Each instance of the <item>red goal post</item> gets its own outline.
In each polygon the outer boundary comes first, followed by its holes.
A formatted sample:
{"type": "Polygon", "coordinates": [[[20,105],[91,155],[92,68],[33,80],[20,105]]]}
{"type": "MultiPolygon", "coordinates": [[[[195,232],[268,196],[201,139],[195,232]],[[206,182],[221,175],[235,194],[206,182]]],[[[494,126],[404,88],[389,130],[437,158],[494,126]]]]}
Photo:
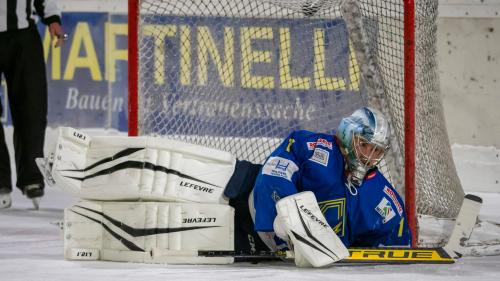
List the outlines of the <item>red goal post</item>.
{"type": "Polygon", "coordinates": [[[382,110],[393,126],[392,153],[382,169],[400,192],[404,191],[407,212],[414,239],[413,246],[417,245],[417,214],[425,214],[443,217],[455,217],[464,196],[453,164],[439,93],[436,59],[436,34],[437,0],[375,0],[196,0],[177,1],[129,0],[129,135],[162,135],[230,151],[240,158],[260,163],[275,148],[281,136],[294,129],[325,131],[335,128],[339,119],[361,105],[370,105],[382,110]]]}
{"type": "Polygon", "coordinates": [[[405,164],[405,205],[408,222],[412,236],[412,245],[414,248],[417,244],[417,239],[418,235],[417,228],[416,196],[415,167],[415,79],[415,5],[414,0],[404,0],[404,98],[404,130],[405,164]]]}

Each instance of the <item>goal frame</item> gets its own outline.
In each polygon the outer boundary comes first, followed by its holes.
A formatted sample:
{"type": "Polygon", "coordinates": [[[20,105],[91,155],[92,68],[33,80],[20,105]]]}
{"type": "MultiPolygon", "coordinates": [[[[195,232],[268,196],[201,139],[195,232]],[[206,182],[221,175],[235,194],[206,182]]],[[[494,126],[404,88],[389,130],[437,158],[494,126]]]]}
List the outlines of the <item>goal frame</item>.
{"type": "MultiPolygon", "coordinates": [[[[404,139],[405,151],[404,155],[405,171],[405,206],[408,222],[412,236],[411,246],[415,248],[418,240],[416,204],[415,153],[416,153],[415,144],[415,54],[415,4],[414,0],[402,0],[404,9],[404,44],[403,48],[404,56],[404,132],[405,134],[404,139]]],[[[128,136],[138,136],[139,132],[139,121],[138,79],[139,75],[138,71],[139,67],[138,63],[139,59],[138,54],[138,33],[139,29],[138,22],[138,13],[140,0],[128,0],[128,87],[129,91],[128,96],[128,136]]]]}

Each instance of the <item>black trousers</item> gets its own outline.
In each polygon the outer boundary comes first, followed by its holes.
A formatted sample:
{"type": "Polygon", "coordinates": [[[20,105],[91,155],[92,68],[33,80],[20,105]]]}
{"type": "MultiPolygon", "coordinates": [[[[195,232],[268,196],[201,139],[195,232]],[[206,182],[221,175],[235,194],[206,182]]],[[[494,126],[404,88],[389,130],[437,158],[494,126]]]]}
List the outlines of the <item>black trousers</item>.
{"type": "Polygon", "coordinates": [[[249,211],[248,198],[253,188],[257,176],[262,165],[256,164],[246,161],[240,161],[238,160],[236,164],[235,170],[226,188],[224,193],[230,200],[229,204],[235,209],[235,217],[234,221],[235,235],[235,251],[239,252],[252,253],[263,251],[269,251],[269,249],[254,229],[254,224],[249,211]]]}
{"type": "MultiPolygon", "coordinates": [[[[41,38],[35,27],[31,27],[26,29],[11,31],[0,32],[0,78],[3,73],[6,80],[10,110],[14,129],[13,141],[14,145],[17,177],[17,187],[22,188],[27,185],[38,183],[43,185],[43,177],[37,168],[34,158],[43,157],[43,151],[45,132],[47,121],[47,86],[44,56],[41,38]]],[[[12,190],[10,162],[3,127],[0,125],[0,188],[6,188],[12,190]]],[[[3,105],[0,105],[0,115],[3,111],[3,105]]]]}

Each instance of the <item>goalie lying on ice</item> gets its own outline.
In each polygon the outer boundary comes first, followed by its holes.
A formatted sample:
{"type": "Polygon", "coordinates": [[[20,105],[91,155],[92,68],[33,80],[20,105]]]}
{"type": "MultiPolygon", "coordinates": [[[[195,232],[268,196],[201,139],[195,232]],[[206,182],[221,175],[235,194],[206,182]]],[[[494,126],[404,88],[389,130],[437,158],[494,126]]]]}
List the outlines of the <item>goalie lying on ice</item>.
{"type": "Polygon", "coordinates": [[[339,132],[335,135],[318,134],[305,131],[294,132],[272,153],[263,166],[244,161],[238,161],[229,153],[191,144],[151,137],[90,137],[71,128],[62,128],[54,153],[38,163],[48,182],[77,195],[85,200],[65,210],[65,257],[71,259],[97,259],[127,261],[180,263],[229,263],[234,260],[229,257],[198,257],[198,251],[232,251],[250,253],[289,248],[294,251],[295,261],[298,266],[326,266],[349,255],[346,246],[409,245],[409,235],[401,199],[376,167],[387,146],[387,128],[380,113],[364,107],[342,121],[339,132]]]}
{"type": "MultiPolygon", "coordinates": [[[[363,107],[341,121],[337,132],[333,135],[303,131],[292,132],[267,159],[261,169],[244,169],[237,167],[245,164],[239,161],[232,179],[235,179],[239,171],[253,171],[257,175],[253,187],[240,189],[241,193],[236,196],[231,191],[232,187],[239,187],[245,184],[228,185],[225,192],[232,198],[238,198],[231,201],[236,210],[236,241],[245,239],[245,234],[255,231],[259,234],[252,237],[257,251],[265,249],[280,250],[293,245],[296,258],[310,253],[309,262],[314,258],[326,257],[328,252],[319,243],[305,242],[302,236],[296,234],[293,227],[285,227],[286,231],[278,231],[284,220],[297,226],[301,225],[303,217],[308,217],[307,225],[321,224],[316,218],[326,219],[326,224],[333,229],[346,247],[410,246],[411,237],[405,214],[403,201],[377,167],[389,145],[389,132],[388,123],[380,112],[373,109],[363,107]],[[282,202],[304,192],[312,192],[317,200],[313,204],[289,203],[285,209],[282,202]],[[319,210],[319,215],[308,208],[313,205],[319,210]],[[251,223],[243,223],[248,216],[252,217],[251,223]]],[[[244,178],[255,178],[247,174],[244,178]]]]}

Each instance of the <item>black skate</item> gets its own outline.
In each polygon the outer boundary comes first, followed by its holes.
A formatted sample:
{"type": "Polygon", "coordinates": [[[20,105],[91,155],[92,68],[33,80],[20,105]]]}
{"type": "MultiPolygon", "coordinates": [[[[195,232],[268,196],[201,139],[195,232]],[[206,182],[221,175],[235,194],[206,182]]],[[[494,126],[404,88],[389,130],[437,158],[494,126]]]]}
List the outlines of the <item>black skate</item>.
{"type": "Polygon", "coordinates": [[[0,209],[5,209],[10,207],[11,205],[11,195],[10,197],[11,190],[6,188],[0,188],[0,209]]]}
{"type": "Polygon", "coordinates": [[[33,201],[34,208],[37,210],[39,209],[39,199],[44,195],[44,191],[42,185],[38,184],[30,184],[32,185],[25,186],[23,189],[23,194],[33,201]]]}

